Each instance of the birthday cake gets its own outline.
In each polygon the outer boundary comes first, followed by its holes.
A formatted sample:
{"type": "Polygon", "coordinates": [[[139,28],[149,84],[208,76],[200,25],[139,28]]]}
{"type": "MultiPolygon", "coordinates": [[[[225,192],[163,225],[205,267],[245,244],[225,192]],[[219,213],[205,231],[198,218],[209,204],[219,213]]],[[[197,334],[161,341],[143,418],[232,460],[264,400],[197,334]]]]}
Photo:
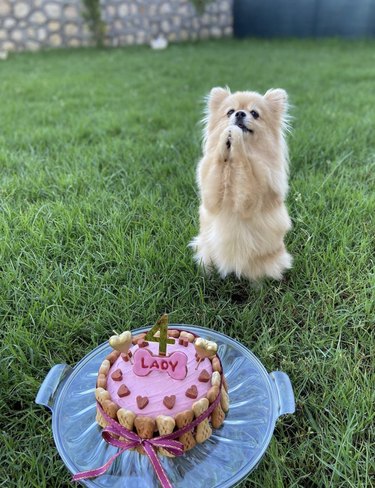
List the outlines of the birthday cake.
{"type": "MultiPolygon", "coordinates": [[[[98,402],[96,420],[101,427],[106,427],[111,419],[133,432],[143,439],[150,439],[170,434],[183,429],[184,433],[177,439],[183,444],[184,451],[191,449],[198,443],[204,443],[212,434],[212,428],[217,429],[222,425],[229,408],[229,397],[220,359],[217,354],[217,344],[183,330],[168,328],[168,319],[165,314],[148,332],[134,336],[128,331],[111,337],[109,342],[113,350],[103,361],[99,369],[95,393],[98,402]],[[187,431],[189,425],[193,425],[192,429],[187,431]],[[194,423],[197,418],[204,420],[194,423]]],[[[158,448],[159,454],[173,456],[162,448],[158,448]]]]}

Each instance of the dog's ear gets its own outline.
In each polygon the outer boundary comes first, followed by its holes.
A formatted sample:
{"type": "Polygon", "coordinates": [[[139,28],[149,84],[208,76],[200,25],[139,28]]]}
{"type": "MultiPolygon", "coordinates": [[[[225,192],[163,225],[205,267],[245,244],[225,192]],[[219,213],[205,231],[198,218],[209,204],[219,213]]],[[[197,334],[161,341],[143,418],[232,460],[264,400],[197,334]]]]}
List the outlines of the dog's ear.
{"type": "Polygon", "coordinates": [[[207,106],[210,112],[211,111],[215,111],[220,105],[224,100],[227,97],[231,94],[229,89],[227,87],[226,89],[219,87],[215,87],[213,88],[212,88],[207,98],[207,106]]]}
{"type": "Polygon", "coordinates": [[[288,107],[288,96],[286,91],[282,89],[270,89],[265,93],[264,97],[271,106],[274,112],[278,114],[282,117],[287,111],[288,107]]]}

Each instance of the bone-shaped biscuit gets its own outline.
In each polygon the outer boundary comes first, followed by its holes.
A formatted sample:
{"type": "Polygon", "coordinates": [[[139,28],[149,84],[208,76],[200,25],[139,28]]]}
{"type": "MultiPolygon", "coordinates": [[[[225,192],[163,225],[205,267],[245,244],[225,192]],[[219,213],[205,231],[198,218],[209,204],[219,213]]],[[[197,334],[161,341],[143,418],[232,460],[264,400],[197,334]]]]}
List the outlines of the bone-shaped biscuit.
{"type": "MultiPolygon", "coordinates": [[[[120,424],[126,428],[131,431],[133,430],[134,422],[136,415],[131,410],[127,410],[123,408],[120,408],[117,412],[117,417],[120,424]]],[[[127,439],[121,436],[120,435],[119,440],[125,441],[127,439]]],[[[134,450],[133,448],[130,450],[134,450]]]]}
{"type": "MultiPolygon", "coordinates": [[[[169,416],[160,415],[156,417],[156,423],[160,436],[166,435],[172,433],[176,424],[174,419],[173,418],[169,416]]],[[[169,453],[166,449],[162,448],[159,448],[159,453],[168,457],[175,457],[173,454],[169,453]]]]}
{"type": "Polygon", "coordinates": [[[102,373],[98,375],[96,387],[97,385],[97,387],[106,388],[107,384],[107,376],[104,374],[102,373]]]}
{"type": "Polygon", "coordinates": [[[119,408],[111,399],[111,397],[108,391],[103,388],[99,387],[95,389],[95,395],[97,400],[101,405],[105,413],[112,418],[116,418],[116,413],[119,408]]]}
{"type": "Polygon", "coordinates": [[[212,404],[216,399],[219,393],[219,388],[217,385],[213,385],[208,391],[206,396],[209,401],[210,404],[212,404]]]}
{"type": "MultiPolygon", "coordinates": [[[[175,339],[180,337],[180,331],[178,330],[172,329],[168,329],[167,332],[168,337],[171,338],[171,337],[175,339]]],[[[154,334],[154,338],[155,337],[159,338],[160,336],[160,330],[154,334]]]]}
{"type": "Polygon", "coordinates": [[[109,361],[111,365],[116,361],[120,354],[120,352],[115,350],[108,355],[107,355],[105,359],[109,361]]]}
{"type": "Polygon", "coordinates": [[[184,338],[188,339],[189,342],[194,342],[195,338],[196,337],[192,334],[186,331],[181,331],[179,338],[184,338]]]}
{"type": "MultiPolygon", "coordinates": [[[[194,414],[192,410],[187,410],[177,414],[175,417],[175,421],[178,429],[182,428],[191,423],[194,418],[194,414]]],[[[178,440],[184,445],[184,450],[185,452],[191,449],[196,445],[196,441],[191,431],[180,436],[178,440]]]]}
{"type": "Polygon", "coordinates": [[[212,365],[213,371],[218,371],[220,374],[222,371],[222,370],[219,358],[216,356],[212,358],[212,365]]]}
{"type": "Polygon", "coordinates": [[[143,333],[139,334],[135,336],[133,336],[132,341],[133,345],[137,345],[139,340],[144,340],[144,339],[146,335],[146,333],[143,333]]]}
{"type": "MultiPolygon", "coordinates": [[[[154,419],[150,417],[137,416],[135,419],[134,424],[138,434],[142,438],[147,439],[151,439],[154,433],[156,424],[154,419]]],[[[145,454],[144,448],[141,446],[136,447],[136,451],[141,454],[145,454]]]]}
{"type": "Polygon", "coordinates": [[[221,376],[219,372],[215,371],[214,373],[213,371],[211,378],[211,382],[212,386],[220,386],[221,380],[221,376]]]}
{"type": "Polygon", "coordinates": [[[102,405],[105,400],[110,400],[111,398],[111,397],[108,391],[101,387],[97,387],[99,388],[96,388],[95,393],[96,400],[102,405]]]}
{"type": "Polygon", "coordinates": [[[227,392],[224,387],[223,385],[221,391],[221,396],[220,403],[222,408],[225,413],[227,413],[229,409],[229,396],[227,392]]]}
{"type": "Polygon", "coordinates": [[[211,423],[214,428],[219,428],[222,424],[223,423],[225,418],[225,414],[222,408],[220,402],[215,408],[211,416],[211,423]]]}
{"type": "MultiPolygon", "coordinates": [[[[214,428],[217,428],[221,426],[225,418],[225,414],[222,408],[220,402],[215,408],[212,414],[211,419],[211,423],[214,428]]],[[[208,398],[210,404],[212,404],[216,399],[219,393],[219,387],[218,385],[214,385],[208,390],[207,395],[207,400],[208,398]]]]}
{"type": "MultiPolygon", "coordinates": [[[[198,443],[202,443],[210,437],[212,433],[212,430],[209,423],[208,417],[197,426],[195,438],[198,443]]],[[[194,414],[196,418],[200,416],[204,411],[206,411],[209,406],[209,402],[207,398],[203,398],[193,404],[192,407],[194,414]]]]}
{"type": "Polygon", "coordinates": [[[109,371],[111,364],[106,358],[102,363],[99,369],[98,374],[102,374],[107,375],[109,371]]]}
{"type": "Polygon", "coordinates": [[[145,416],[137,416],[134,421],[134,424],[136,428],[138,434],[141,438],[146,439],[152,439],[155,428],[155,422],[153,418],[145,416]]]}
{"type": "Polygon", "coordinates": [[[120,408],[117,412],[117,417],[120,424],[129,430],[133,430],[134,422],[134,421],[136,417],[135,413],[133,411],[122,408],[120,408]]]}
{"type": "Polygon", "coordinates": [[[227,393],[228,391],[228,386],[226,378],[223,373],[222,377],[224,389],[226,390],[227,393]]]}
{"type": "Polygon", "coordinates": [[[96,416],[96,422],[103,428],[105,428],[107,425],[107,423],[100,412],[97,409],[96,416]]]}
{"type": "Polygon", "coordinates": [[[180,331],[178,330],[172,329],[168,329],[168,337],[179,338],[180,336],[180,331]]]}
{"type": "MultiPolygon", "coordinates": [[[[225,413],[228,412],[229,408],[229,396],[227,392],[224,387],[223,385],[221,389],[221,394],[220,403],[222,408],[225,413]]],[[[221,377],[219,372],[215,371],[212,375],[211,380],[211,384],[214,386],[218,386],[219,388],[221,381],[221,377]]]]}
{"type": "Polygon", "coordinates": [[[111,400],[104,400],[102,404],[102,407],[105,413],[110,417],[114,419],[116,418],[116,415],[119,408],[120,407],[111,400]]]}

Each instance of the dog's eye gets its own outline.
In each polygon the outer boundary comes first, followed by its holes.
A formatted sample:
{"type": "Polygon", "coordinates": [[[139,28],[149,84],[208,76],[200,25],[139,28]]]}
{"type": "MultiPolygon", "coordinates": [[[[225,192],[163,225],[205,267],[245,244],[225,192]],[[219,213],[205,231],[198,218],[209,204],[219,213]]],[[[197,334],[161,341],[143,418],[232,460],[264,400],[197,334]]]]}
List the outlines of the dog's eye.
{"type": "Polygon", "coordinates": [[[251,110],[250,113],[253,117],[255,119],[259,118],[259,113],[254,110],[251,110]]]}
{"type": "Polygon", "coordinates": [[[230,117],[235,111],[236,110],[232,109],[227,112],[227,116],[230,117]]]}

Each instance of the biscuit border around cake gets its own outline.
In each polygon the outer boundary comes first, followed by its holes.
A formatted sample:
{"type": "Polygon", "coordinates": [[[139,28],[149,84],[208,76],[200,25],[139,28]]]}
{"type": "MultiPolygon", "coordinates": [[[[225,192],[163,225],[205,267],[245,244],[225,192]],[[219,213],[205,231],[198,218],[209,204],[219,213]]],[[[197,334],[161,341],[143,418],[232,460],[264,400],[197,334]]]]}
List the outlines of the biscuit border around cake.
{"type": "MultiPolygon", "coordinates": [[[[96,399],[105,413],[107,415],[128,429],[137,432],[141,438],[151,438],[170,433],[190,423],[213,403],[219,393],[219,388],[221,383],[221,396],[220,401],[213,411],[209,418],[205,420],[193,430],[183,435],[178,439],[184,446],[185,452],[191,449],[197,444],[205,442],[212,435],[212,429],[217,429],[222,425],[229,408],[229,399],[227,382],[223,373],[220,359],[216,354],[212,358],[208,358],[212,365],[211,386],[204,397],[193,403],[191,408],[180,412],[173,416],[160,415],[155,418],[144,415],[137,415],[132,411],[121,407],[113,401],[110,394],[107,390],[107,379],[110,369],[119,357],[121,353],[114,349],[102,362],[99,368],[95,392],[96,399]]],[[[170,328],[167,335],[177,340],[184,338],[194,343],[198,336],[182,329],[170,328]]],[[[107,423],[97,407],[96,421],[102,428],[106,427],[107,423]]],[[[132,339],[133,345],[137,345],[139,341],[144,339],[146,332],[135,335],[132,339]]],[[[173,456],[163,449],[159,448],[159,454],[171,457],[173,456]]],[[[143,448],[139,447],[138,452],[143,453],[143,448]]]]}

